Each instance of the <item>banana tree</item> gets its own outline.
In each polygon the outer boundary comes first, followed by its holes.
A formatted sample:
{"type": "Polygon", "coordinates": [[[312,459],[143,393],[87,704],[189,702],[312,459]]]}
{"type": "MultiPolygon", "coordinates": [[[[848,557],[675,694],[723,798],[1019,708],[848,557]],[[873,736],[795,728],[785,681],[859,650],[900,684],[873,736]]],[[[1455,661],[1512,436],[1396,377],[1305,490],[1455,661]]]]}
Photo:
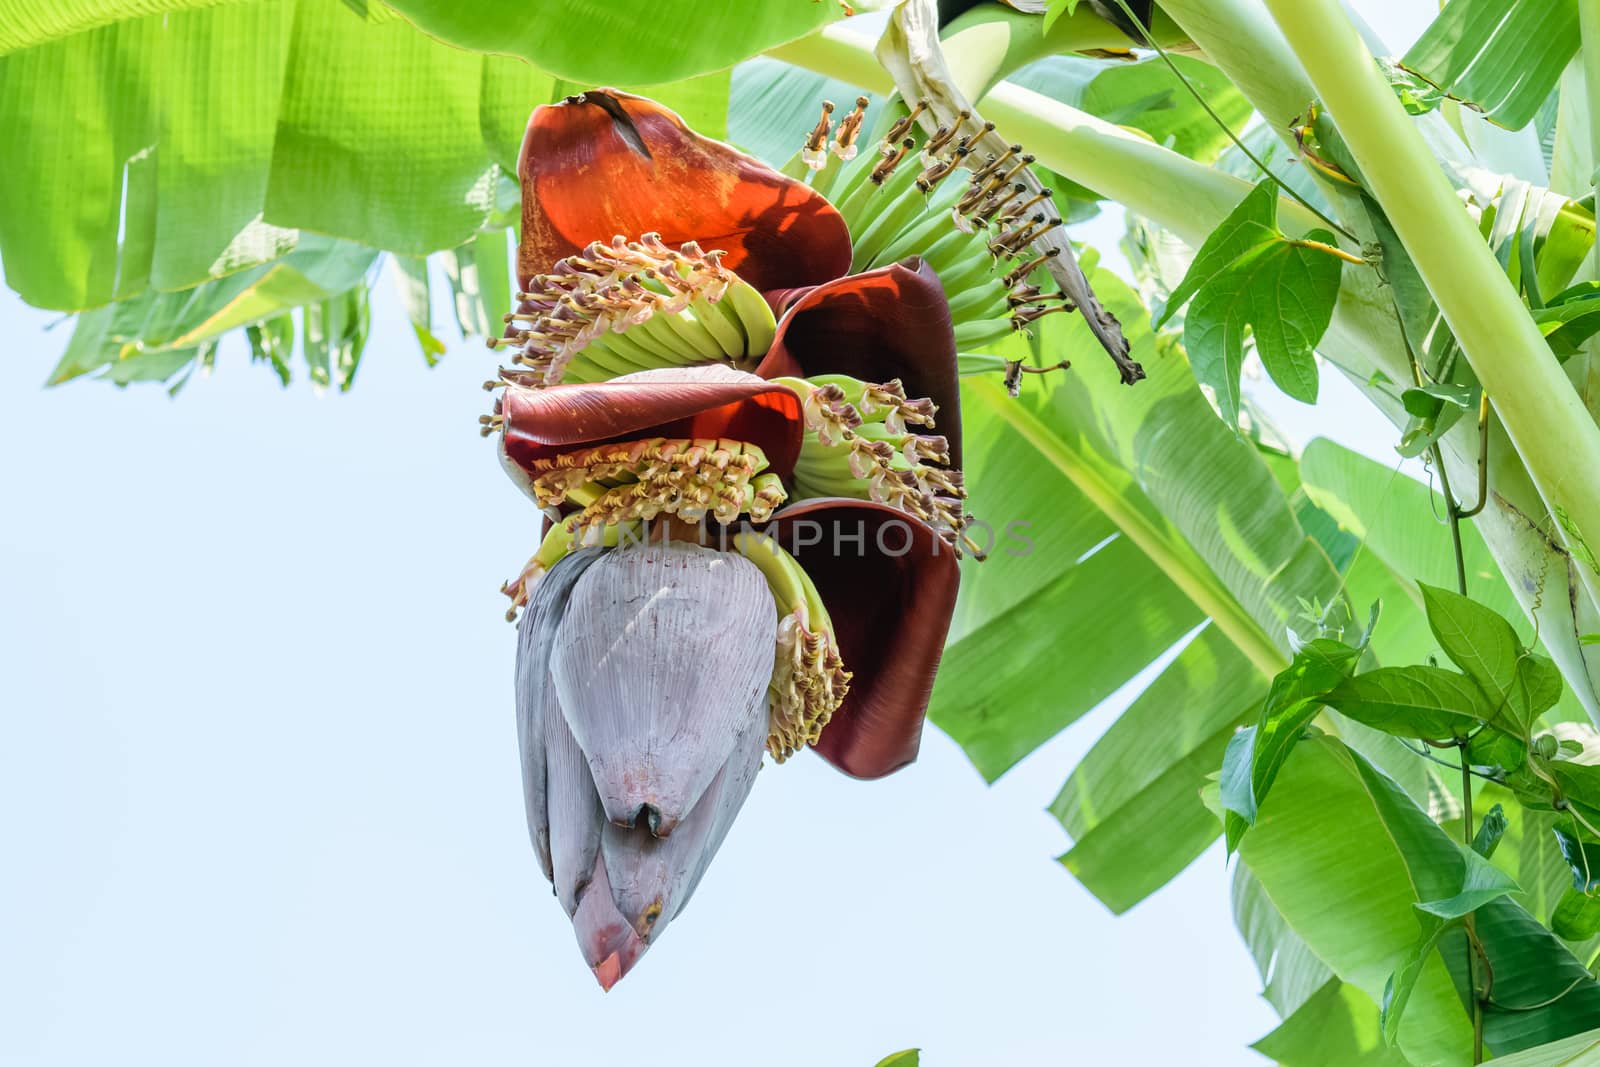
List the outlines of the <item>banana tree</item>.
{"type": "MultiPolygon", "coordinates": [[[[452,286],[461,333],[493,336],[514,310],[510,248],[530,190],[516,163],[528,109],[605,84],[644,88],[708,136],[725,136],[839,204],[857,273],[922,255],[954,319],[970,509],[999,534],[986,562],[968,559],[930,712],[989,780],[1135,679],[1141,693],[1068,778],[1050,808],[1074,842],[1061,862],[1114,911],[1135,906],[1225,835],[1234,859],[1235,918],[1284,1024],[1256,1047],[1283,1064],[1563,1063],[1597,1044],[1600,990],[1593,978],[1600,798],[1589,776],[1600,713],[1600,477],[1600,314],[1592,180],[1600,135],[1600,15],[1579,0],[1453,0],[1409,53],[1397,58],[1332,0],[1033,0],[897,3],[870,36],[833,2],[766,4],[739,14],[684,0],[632,14],[594,0],[552,0],[537,21],[504,0],[258,0],[226,5],[73,0],[46,15],[0,1],[0,127],[14,163],[0,179],[0,249],[9,283],[33,304],[79,313],[75,335],[51,382],[97,373],[118,383],[185,380],[233,329],[286,380],[297,334],[314,385],[352,385],[379,261],[388,255],[428,360],[443,351],[429,314],[430,263],[452,286]],[[1440,492],[1327,442],[1295,447],[1260,414],[1240,380],[1257,364],[1288,395],[1313,401],[1321,373],[1343,374],[1394,424],[1399,453],[1427,460],[1440,492]],[[1131,278],[1113,277],[1063,229],[1109,200],[1128,211],[1131,278]],[[866,159],[845,170],[822,150],[859,141],[866,159]],[[1000,287],[976,250],[987,246],[1015,274],[1000,287]],[[831,104],[859,98],[848,137],[831,104]]],[[[610,956],[591,951],[612,982],[642,948],[610,956]]],[[[578,385],[613,373],[580,359],[578,385]]],[[[805,297],[774,308],[792,324],[805,297]]]]}

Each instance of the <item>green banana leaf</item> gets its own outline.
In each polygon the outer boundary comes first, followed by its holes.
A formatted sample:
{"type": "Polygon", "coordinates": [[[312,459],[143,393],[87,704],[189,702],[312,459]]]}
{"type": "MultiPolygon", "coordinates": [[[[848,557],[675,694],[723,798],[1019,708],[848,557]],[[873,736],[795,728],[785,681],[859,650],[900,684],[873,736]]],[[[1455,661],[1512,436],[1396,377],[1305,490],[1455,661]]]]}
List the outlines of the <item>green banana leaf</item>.
{"type": "Polygon", "coordinates": [[[1515,130],[1533,121],[1579,44],[1578,0],[1452,0],[1402,59],[1402,66],[1488,114],[1495,122],[1515,130]]]}
{"type": "Polygon", "coordinates": [[[1179,348],[1157,343],[1144,308],[1130,288],[1105,271],[1096,271],[1093,284],[1122,324],[1151,377],[1135,390],[1124,390],[1078,318],[1054,315],[1037,323],[1043,361],[1072,360],[1071,372],[1028,379],[1021,399],[1011,399],[995,378],[968,379],[962,400],[968,435],[987,444],[968,464],[973,512],[1002,534],[988,562],[969,568],[930,713],[990,781],[1136,676],[1203,624],[1074,773],[1051,808],[1077,843],[1062,861],[1110,907],[1123,911],[1178,873],[1215,839],[1219,826],[1199,798],[1234,725],[1259,706],[1269,672],[1285,661],[1291,627],[1302,626],[1300,596],[1338,600],[1339,575],[1318,543],[1303,530],[1287,497],[1255,447],[1224,429],[1194,382],[1179,348]]]}
{"type": "MultiPolygon", "coordinates": [[[[476,55],[436,41],[376,0],[356,6],[339,0],[253,0],[222,5],[153,4],[143,1],[69,3],[55,15],[0,11],[0,151],[9,162],[0,177],[0,250],[8,283],[34,306],[79,311],[154,290],[180,291],[287,254],[306,230],[412,256],[455,248],[502,218],[507,201],[515,204],[514,163],[530,110],[575,88],[515,57],[476,55]]],[[[724,72],[653,92],[714,136],[724,129],[729,75],[724,72]]]]}

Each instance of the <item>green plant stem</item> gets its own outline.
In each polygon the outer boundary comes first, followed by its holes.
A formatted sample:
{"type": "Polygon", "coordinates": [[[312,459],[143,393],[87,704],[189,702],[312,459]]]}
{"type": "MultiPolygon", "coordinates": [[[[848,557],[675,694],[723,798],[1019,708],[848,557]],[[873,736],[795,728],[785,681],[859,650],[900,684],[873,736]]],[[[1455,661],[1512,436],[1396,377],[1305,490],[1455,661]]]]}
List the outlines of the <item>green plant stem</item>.
{"type": "MultiPolygon", "coordinates": [[[[1482,1064],[1484,1057],[1483,1028],[1483,999],[1478,986],[1478,969],[1477,965],[1478,941],[1474,913],[1469,912],[1465,918],[1468,984],[1472,1000],[1472,1014],[1474,1038],[1473,1065],[1482,1064]]],[[[1463,816],[1463,838],[1467,847],[1472,848],[1474,833],[1473,798],[1473,784],[1465,744],[1459,748],[1462,770],[1463,816]]],[[[1461,592],[1465,595],[1465,577],[1461,581],[1461,592]]]]}
{"type": "MultiPolygon", "coordinates": [[[[1458,593],[1464,597],[1469,594],[1461,531],[1461,509],[1450,488],[1447,472],[1441,458],[1438,446],[1434,445],[1431,451],[1435,466],[1438,470],[1447,509],[1456,569],[1458,593]]],[[[1478,944],[1474,913],[1469,913],[1465,919],[1468,983],[1472,998],[1472,1013],[1474,1036],[1474,1065],[1483,1063],[1483,1002],[1478,988],[1477,965],[1478,944]]],[[[1461,767],[1464,842],[1470,849],[1474,839],[1473,792],[1472,777],[1466,742],[1459,742],[1458,750],[1461,767]]]]}
{"type": "MultiPolygon", "coordinates": [[[[1367,260],[1338,248],[1316,240],[1297,239],[1286,241],[1287,244],[1320,252],[1359,266],[1368,267],[1372,265],[1367,260]]],[[[1345,232],[1341,226],[1341,232],[1345,232]]]]}
{"type": "Polygon", "coordinates": [[[1439,474],[1442,493],[1445,498],[1457,577],[1458,592],[1464,597],[1468,595],[1466,569],[1461,532],[1462,515],[1459,504],[1452,492],[1449,483],[1448,474],[1436,443],[1430,450],[1433,463],[1439,474]]]}
{"type": "Polygon", "coordinates": [[[1039,448],[1041,454],[1116,524],[1123,534],[1139,547],[1266,677],[1274,677],[1289,665],[1289,657],[1268,637],[1187,542],[1172,539],[1127,503],[1125,497],[1065,448],[1057,447],[1055,435],[1026,405],[1010,400],[1001,382],[991,379],[972,380],[969,388],[990,393],[995,411],[1039,448]]]}
{"type": "MultiPolygon", "coordinates": [[[[1562,508],[1583,538],[1600,543],[1600,432],[1474,224],[1462,209],[1445,175],[1380,73],[1338,0],[1266,0],[1269,7],[1335,120],[1375,196],[1401,239],[1491,400],[1550,514],[1562,508]]],[[[1583,577],[1592,596],[1598,591],[1594,575],[1583,577]]]]}

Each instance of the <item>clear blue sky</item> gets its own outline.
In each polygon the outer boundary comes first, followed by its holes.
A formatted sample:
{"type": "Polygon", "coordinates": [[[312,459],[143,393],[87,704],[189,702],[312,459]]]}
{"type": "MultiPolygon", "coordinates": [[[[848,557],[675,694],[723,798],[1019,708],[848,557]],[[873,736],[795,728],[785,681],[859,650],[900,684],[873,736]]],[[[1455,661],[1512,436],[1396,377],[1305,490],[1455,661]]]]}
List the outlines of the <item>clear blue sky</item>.
{"type": "MultiPolygon", "coordinates": [[[[1224,862],[1216,851],[1132,914],[1114,919],[1053,861],[1066,839],[1043,809],[1077,758],[1122,708],[1115,699],[987,789],[953,743],[931,729],[918,764],[884,783],[853,783],[808,756],[766,771],[688,911],[611,995],[594,985],[526,842],[509,691],[513,640],[496,587],[531,551],[537,519],[475,431],[490,354],[457,344],[439,369],[424,369],[390,286],[382,285],[370,350],[354,393],[316,398],[302,379],[286,392],[235,348],[173,402],[158,388],[40,387],[67,336],[7,291],[0,295],[0,456],[0,829],[0,1064],[760,1064],[764,1067],[867,1067],[897,1048],[923,1046],[926,1063],[1259,1063],[1244,1047],[1275,1025],[1229,917],[1224,862]]],[[[1381,456],[1388,446],[1338,398],[1315,422],[1279,406],[1297,437],[1323,426],[1381,456]]],[[[1377,20],[1398,38],[1420,25],[1428,4],[1377,20]]],[[[1105,245],[1117,228],[1109,219],[1082,234],[1105,245]]]]}

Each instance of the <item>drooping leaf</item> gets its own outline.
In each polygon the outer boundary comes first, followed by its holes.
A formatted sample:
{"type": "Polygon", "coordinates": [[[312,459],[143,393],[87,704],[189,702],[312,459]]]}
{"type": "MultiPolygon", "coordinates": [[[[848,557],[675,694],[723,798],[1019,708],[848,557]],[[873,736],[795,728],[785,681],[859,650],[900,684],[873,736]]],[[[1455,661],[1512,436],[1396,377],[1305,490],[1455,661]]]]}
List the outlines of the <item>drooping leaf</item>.
{"type": "Polygon", "coordinates": [[[1213,626],[1199,633],[1118,719],[1081,760],[1050,807],[1075,843],[1059,860],[1109,908],[1120,913],[1146,897],[1191,863],[1216,838],[1217,821],[1198,799],[1206,778],[1214,773],[1237,723],[1258,708],[1266,682],[1213,626]]]}
{"type": "Polygon", "coordinates": [[[1401,65],[1484,111],[1499,124],[1515,130],[1532,121],[1579,45],[1578,0],[1453,0],[1440,14],[1405,55],[1401,65]]]}
{"type": "MultiPolygon", "coordinates": [[[[188,363],[173,353],[198,354],[199,347],[243,326],[281,320],[285,312],[315,305],[358,289],[362,290],[379,253],[366,247],[307,234],[297,249],[281,259],[174,293],[148,292],[80,316],[69,348],[48,381],[53,385],[104,368],[113,381],[168,380],[188,363]]],[[[279,326],[251,341],[274,365],[281,378],[287,377],[289,348],[279,326]]]]}
{"type": "Polygon", "coordinates": [[[431,298],[431,290],[426,259],[422,257],[396,256],[392,259],[402,300],[425,360],[429,366],[435,365],[445,350],[445,344],[433,333],[431,298]]]}
{"type": "MultiPolygon", "coordinates": [[[[1247,864],[1236,860],[1231,885],[1231,894],[1234,923],[1254,962],[1263,985],[1262,996],[1282,1018],[1287,1019],[1297,1012],[1334,978],[1333,973],[1296,932],[1284,914],[1277,908],[1247,864]]],[[[1369,999],[1373,1029],[1376,1030],[1377,1005],[1369,999]]]]}
{"type": "Polygon", "coordinates": [[[374,247],[420,255],[466,241],[496,210],[506,180],[499,166],[513,129],[517,139],[532,107],[549,99],[553,81],[516,60],[472,55],[434,42],[378,4],[363,18],[338,0],[252,0],[163,14],[148,4],[68,4],[61,26],[90,28],[0,57],[0,150],[10,162],[0,177],[0,245],[8,283],[34,305],[76,311],[155,289],[180,290],[275,258],[294,248],[304,228],[374,247]]]}

